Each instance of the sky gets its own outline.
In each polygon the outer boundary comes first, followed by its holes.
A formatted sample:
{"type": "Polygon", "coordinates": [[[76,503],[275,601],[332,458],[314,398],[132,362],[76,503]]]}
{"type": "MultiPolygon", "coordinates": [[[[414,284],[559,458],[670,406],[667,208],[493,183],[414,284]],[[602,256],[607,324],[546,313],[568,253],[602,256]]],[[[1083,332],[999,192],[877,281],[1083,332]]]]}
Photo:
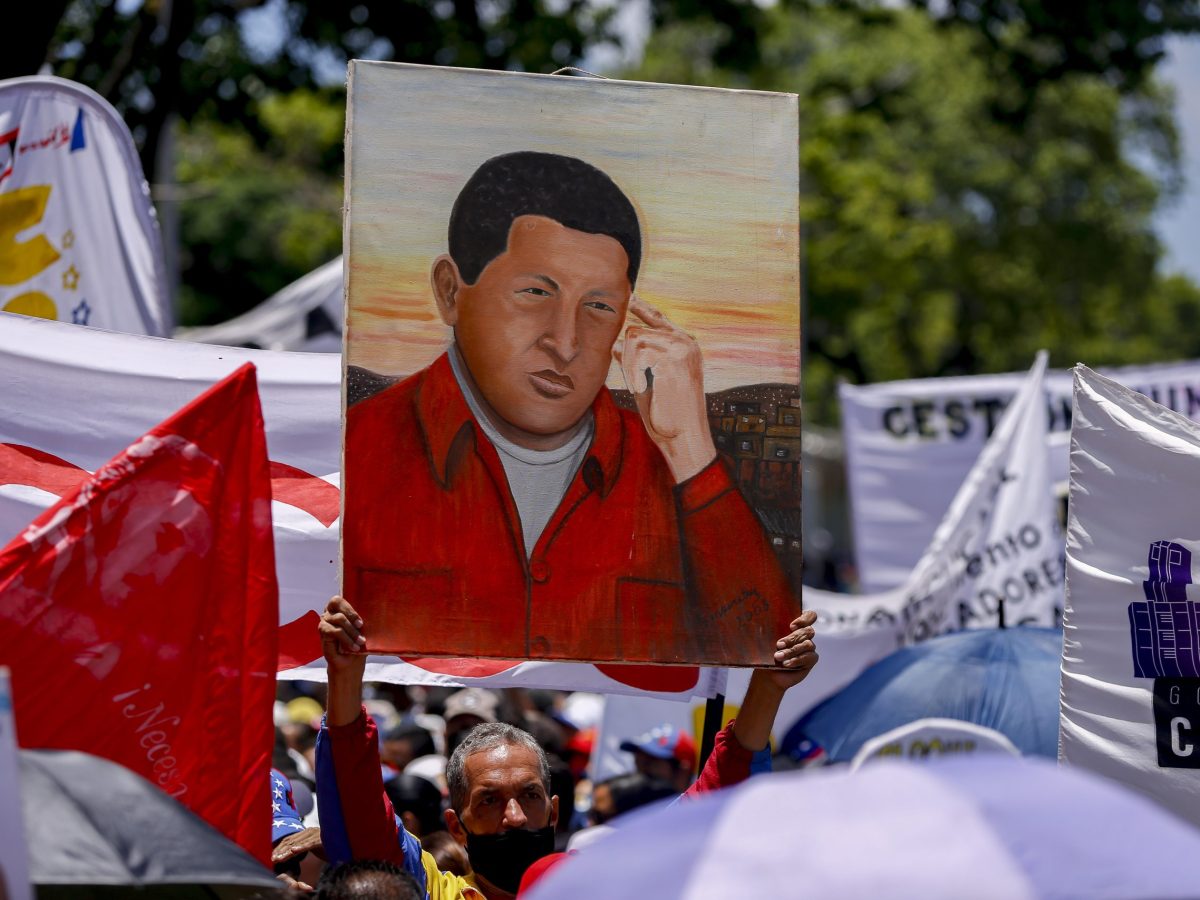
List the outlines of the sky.
{"type": "Polygon", "coordinates": [[[1185,187],[1183,196],[1157,216],[1157,227],[1167,249],[1165,271],[1181,271],[1200,284],[1200,38],[1174,39],[1168,45],[1169,57],[1160,70],[1160,76],[1175,87],[1178,117],[1183,139],[1185,187]]]}

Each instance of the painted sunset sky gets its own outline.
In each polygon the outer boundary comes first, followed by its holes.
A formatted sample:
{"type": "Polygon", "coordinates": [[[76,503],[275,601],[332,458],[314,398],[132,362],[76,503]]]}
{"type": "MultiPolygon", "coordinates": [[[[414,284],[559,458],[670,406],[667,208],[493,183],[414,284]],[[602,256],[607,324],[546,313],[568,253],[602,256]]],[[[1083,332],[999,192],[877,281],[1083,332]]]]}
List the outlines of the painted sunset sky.
{"type": "MultiPolygon", "coordinates": [[[[429,364],[448,346],[452,336],[438,318],[429,286],[429,266],[446,248],[446,227],[455,197],[472,172],[491,156],[522,149],[577,156],[606,172],[636,204],[643,230],[643,261],[636,291],[699,341],[705,359],[705,389],[711,392],[742,384],[799,381],[799,265],[797,111],[795,96],[554,76],[537,76],[358,61],[353,67],[350,92],[347,255],[349,286],[346,363],[389,375],[408,375],[429,364]]],[[[609,387],[625,387],[615,362],[609,376],[609,387]]]]}

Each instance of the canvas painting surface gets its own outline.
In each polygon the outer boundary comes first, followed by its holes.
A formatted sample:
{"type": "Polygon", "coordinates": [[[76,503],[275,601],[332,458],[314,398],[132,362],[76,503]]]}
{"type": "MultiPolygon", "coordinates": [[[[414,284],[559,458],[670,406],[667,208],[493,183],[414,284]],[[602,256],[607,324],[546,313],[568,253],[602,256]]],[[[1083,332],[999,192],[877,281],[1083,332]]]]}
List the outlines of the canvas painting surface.
{"type": "Polygon", "coordinates": [[[800,611],[799,231],[796,97],[787,95],[356,61],[351,68],[347,146],[345,416],[341,590],[364,617],[370,650],[411,655],[713,665],[770,664],[775,641],[800,611]]]}

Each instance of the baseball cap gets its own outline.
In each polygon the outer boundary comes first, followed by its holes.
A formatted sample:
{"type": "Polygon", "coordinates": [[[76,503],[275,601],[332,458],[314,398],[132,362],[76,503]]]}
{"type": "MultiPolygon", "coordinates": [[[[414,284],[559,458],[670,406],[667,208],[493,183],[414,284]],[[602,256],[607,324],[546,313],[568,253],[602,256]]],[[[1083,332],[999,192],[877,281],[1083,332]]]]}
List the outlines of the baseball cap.
{"type": "Polygon", "coordinates": [[[668,724],[664,724],[655,728],[636,738],[624,741],[620,745],[620,750],[628,752],[642,752],[658,759],[674,759],[690,767],[695,767],[696,751],[694,742],[688,734],[668,724]]]}
{"type": "Polygon", "coordinates": [[[288,720],[292,723],[310,725],[317,728],[324,713],[324,710],[319,702],[313,698],[305,696],[296,698],[287,703],[286,709],[288,720]]]}
{"type": "Polygon", "coordinates": [[[272,807],[272,820],[271,841],[273,845],[288,835],[305,830],[296,807],[290,782],[279,770],[272,768],[270,772],[272,807]]]}
{"type": "Polygon", "coordinates": [[[464,715],[471,715],[479,718],[485,722],[492,723],[497,722],[496,711],[499,705],[497,698],[489,691],[478,688],[465,688],[452,694],[445,700],[444,719],[448,722],[457,716],[464,715]]]}

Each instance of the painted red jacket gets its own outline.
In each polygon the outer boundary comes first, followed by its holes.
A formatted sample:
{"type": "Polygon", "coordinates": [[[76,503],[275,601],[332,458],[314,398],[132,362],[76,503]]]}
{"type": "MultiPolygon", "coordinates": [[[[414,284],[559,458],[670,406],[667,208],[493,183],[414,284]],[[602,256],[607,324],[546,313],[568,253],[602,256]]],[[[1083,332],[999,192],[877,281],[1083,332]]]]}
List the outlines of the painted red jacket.
{"type": "Polygon", "coordinates": [[[347,414],[343,531],[344,594],[368,622],[368,636],[379,649],[422,655],[480,656],[496,658],[771,665],[774,640],[786,633],[801,607],[755,516],[719,459],[678,487],[636,413],[618,409],[606,388],[593,401],[594,437],[588,454],[527,560],[518,514],[497,452],[475,422],[444,354],[426,369],[352,406],[347,414]]]}

